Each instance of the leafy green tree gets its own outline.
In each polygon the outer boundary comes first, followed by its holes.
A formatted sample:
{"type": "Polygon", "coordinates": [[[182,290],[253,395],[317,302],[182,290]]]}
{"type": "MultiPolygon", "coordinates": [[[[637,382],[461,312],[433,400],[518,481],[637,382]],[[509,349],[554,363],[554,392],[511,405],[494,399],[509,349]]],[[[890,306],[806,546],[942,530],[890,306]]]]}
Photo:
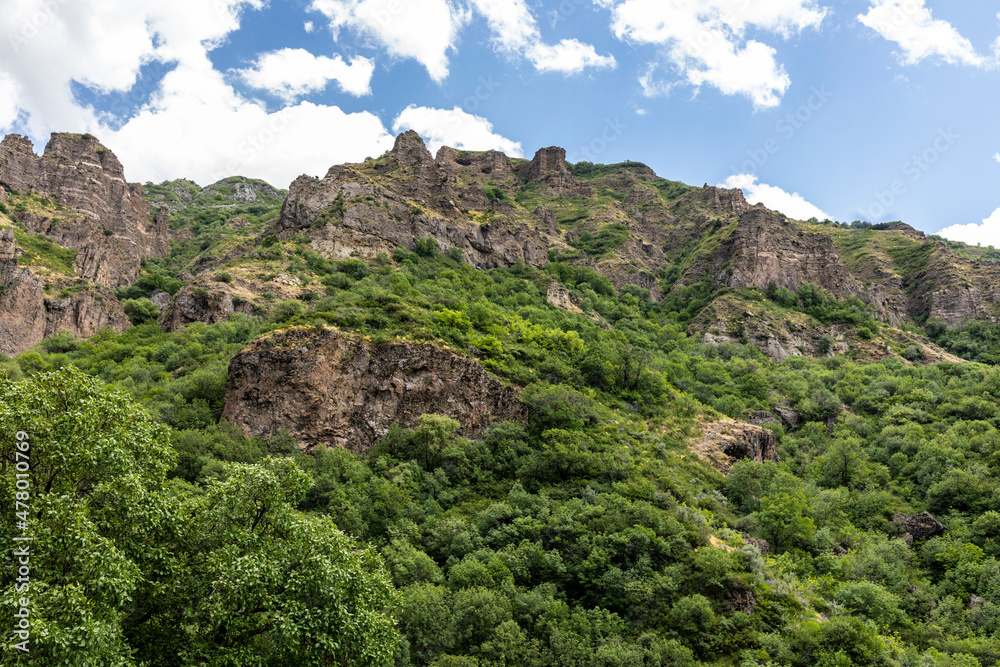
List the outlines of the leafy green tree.
{"type": "MultiPolygon", "coordinates": [[[[0,378],[0,497],[4,497],[0,534],[9,543],[25,521],[30,536],[32,645],[27,664],[120,665],[369,665],[388,664],[398,637],[388,612],[395,598],[380,556],[339,532],[328,519],[309,517],[293,509],[312,482],[290,459],[268,459],[257,465],[233,464],[224,470],[224,480],[210,480],[201,494],[168,485],[166,472],[177,462],[165,427],[156,423],[121,390],[111,389],[71,366],[19,382],[0,378]],[[27,441],[29,514],[15,515],[19,457],[27,441]]],[[[17,571],[7,551],[0,576],[0,605],[4,614],[14,614],[21,596],[11,573],[17,571]]]]}
{"type": "Polygon", "coordinates": [[[790,493],[782,492],[761,500],[761,508],[757,515],[762,534],[776,552],[789,549],[806,547],[811,541],[816,529],[816,525],[808,513],[808,502],[803,491],[797,490],[790,493]]]}

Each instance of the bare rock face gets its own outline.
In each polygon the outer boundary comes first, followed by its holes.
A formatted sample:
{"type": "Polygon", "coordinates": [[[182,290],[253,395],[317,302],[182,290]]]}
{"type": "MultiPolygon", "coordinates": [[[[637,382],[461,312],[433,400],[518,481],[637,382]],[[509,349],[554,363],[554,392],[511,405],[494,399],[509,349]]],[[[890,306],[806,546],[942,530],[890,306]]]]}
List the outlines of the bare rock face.
{"type": "MultiPolygon", "coordinates": [[[[235,313],[251,314],[253,306],[247,301],[241,299],[220,286],[205,287],[195,283],[190,283],[179,291],[165,307],[161,307],[161,313],[158,319],[160,325],[169,331],[174,331],[194,322],[202,322],[209,324],[226,321],[235,313]]],[[[163,303],[164,297],[159,295],[159,301],[163,303]]]]}
{"type": "Polygon", "coordinates": [[[718,212],[723,213],[729,213],[740,215],[748,211],[750,207],[744,196],[742,190],[737,188],[731,189],[720,188],[706,185],[702,187],[701,196],[702,201],[709,205],[718,212]]]}
{"type": "Polygon", "coordinates": [[[14,356],[32,347],[46,338],[65,330],[79,337],[90,337],[103,327],[109,327],[117,332],[123,332],[132,325],[111,290],[101,289],[78,292],[62,299],[52,300],[45,298],[41,282],[28,270],[18,266],[19,252],[11,228],[0,229],[0,354],[14,356]]]}
{"type": "Polygon", "coordinates": [[[726,418],[703,426],[701,438],[691,445],[691,450],[725,475],[734,461],[742,459],[748,459],[758,462],[778,462],[779,458],[776,449],[776,437],[774,432],[752,424],[739,422],[726,418]]]}
{"type": "Polygon", "coordinates": [[[503,214],[503,204],[495,205],[498,213],[490,222],[480,224],[467,219],[460,207],[488,208],[492,205],[481,187],[462,187],[456,175],[459,169],[497,172],[497,178],[503,177],[509,166],[509,160],[499,154],[481,154],[469,158],[469,165],[460,164],[458,152],[441,150],[436,164],[417,133],[407,132],[398,138],[393,153],[402,173],[394,174],[379,182],[349,166],[334,166],[322,180],[303,175],[292,183],[282,209],[279,224],[286,233],[308,230],[316,250],[331,258],[372,257],[400,246],[413,250],[421,239],[434,238],[442,250],[457,247],[472,265],[482,269],[510,266],[519,262],[538,267],[547,263],[548,246],[538,232],[521,224],[514,218],[503,214]]]}
{"type": "Polygon", "coordinates": [[[307,448],[322,443],[344,447],[354,452],[368,450],[382,438],[393,423],[412,428],[421,414],[442,414],[461,422],[460,435],[475,439],[492,423],[503,420],[524,420],[526,411],[515,389],[504,386],[485,371],[478,362],[434,345],[397,342],[379,345],[329,329],[289,329],[255,341],[232,359],[223,416],[243,429],[248,436],[269,436],[285,428],[307,448]]]}
{"type": "Polygon", "coordinates": [[[547,291],[546,299],[552,306],[578,314],[583,314],[583,310],[572,301],[569,290],[554,280],[549,283],[547,291]]]}
{"type": "Polygon", "coordinates": [[[27,269],[20,268],[18,264],[19,249],[17,248],[13,231],[9,228],[5,228],[0,231],[0,354],[14,356],[40,342],[44,338],[46,327],[46,315],[42,285],[27,269]]]}
{"type": "Polygon", "coordinates": [[[892,517],[894,523],[898,525],[906,531],[904,538],[905,540],[906,535],[910,536],[909,543],[913,540],[921,540],[943,534],[947,527],[927,512],[923,512],[915,515],[903,514],[897,514],[892,517]]]}
{"type": "Polygon", "coordinates": [[[861,288],[841,260],[830,238],[820,234],[802,234],[785,216],[756,205],[741,215],[738,227],[732,238],[725,243],[720,256],[730,267],[723,272],[721,265],[718,281],[733,287],[753,287],[764,291],[772,281],[778,286],[794,290],[806,281],[817,284],[836,296],[843,297],[861,292],[861,288]]]}
{"type": "Polygon", "coordinates": [[[47,338],[63,331],[69,331],[81,338],[87,338],[97,333],[100,328],[108,327],[119,334],[131,327],[131,322],[125,314],[121,303],[110,290],[100,289],[75,294],[67,298],[45,301],[47,314],[45,336],[47,338]]]}
{"type": "Polygon", "coordinates": [[[392,152],[400,166],[411,166],[427,162],[431,162],[433,159],[419,134],[411,130],[405,132],[397,137],[392,152]]]}
{"type": "Polygon", "coordinates": [[[166,211],[162,210],[153,215],[149,204],[141,198],[142,185],[126,183],[122,165],[114,154],[90,135],[53,133],[41,158],[35,155],[30,140],[18,135],[9,135],[0,142],[0,185],[11,190],[32,191],[59,199],[59,203],[78,212],[78,217],[57,225],[48,220],[25,214],[21,222],[34,232],[44,234],[60,245],[81,251],[76,263],[77,274],[107,287],[131,284],[138,278],[141,258],[165,256],[169,250],[169,232],[166,211]]]}
{"type": "Polygon", "coordinates": [[[546,148],[539,149],[530,163],[523,165],[518,174],[530,182],[540,182],[550,175],[568,175],[569,171],[566,161],[566,149],[554,146],[546,148]]]}

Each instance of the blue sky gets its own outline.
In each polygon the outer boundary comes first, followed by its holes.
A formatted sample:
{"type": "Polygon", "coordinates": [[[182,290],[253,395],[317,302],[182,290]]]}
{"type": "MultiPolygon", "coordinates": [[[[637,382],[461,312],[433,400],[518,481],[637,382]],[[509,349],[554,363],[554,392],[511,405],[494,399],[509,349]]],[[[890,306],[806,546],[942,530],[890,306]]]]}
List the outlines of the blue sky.
{"type": "Polygon", "coordinates": [[[41,151],[50,131],[91,131],[121,157],[129,179],[141,181],[188,177],[204,185],[231,174],[261,177],[282,188],[302,172],[321,176],[330,165],[382,154],[401,130],[416,129],[432,146],[499,150],[529,158],[540,146],[563,145],[571,161],[642,161],[664,177],[693,184],[726,184],[794,217],[881,221],[901,219],[929,233],[1000,247],[1000,125],[996,116],[1000,76],[1000,16],[995,1],[864,0],[829,3],[812,0],[350,0],[0,0],[6,33],[0,40],[0,131],[27,134],[41,151]]]}

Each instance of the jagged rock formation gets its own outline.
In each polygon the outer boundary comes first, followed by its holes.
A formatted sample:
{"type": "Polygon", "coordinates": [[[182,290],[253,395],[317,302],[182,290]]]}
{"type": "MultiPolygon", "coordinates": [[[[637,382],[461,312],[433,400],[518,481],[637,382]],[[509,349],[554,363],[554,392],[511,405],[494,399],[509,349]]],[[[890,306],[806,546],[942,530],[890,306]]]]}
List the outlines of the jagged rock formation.
{"type": "Polygon", "coordinates": [[[702,459],[707,461],[725,475],[734,461],[748,459],[758,462],[778,462],[779,458],[776,449],[776,437],[773,431],[752,424],[739,422],[726,418],[703,425],[701,437],[691,445],[691,449],[702,459]]]}
{"type": "Polygon", "coordinates": [[[101,327],[108,327],[118,332],[126,330],[130,325],[121,304],[108,289],[89,289],[73,293],[65,297],[49,299],[45,297],[42,283],[27,269],[18,266],[18,257],[22,251],[17,247],[12,228],[2,228],[0,232],[0,354],[14,356],[34,346],[45,338],[66,330],[82,338],[93,336],[101,327]]]}
{"type": "Polygon", "coordinates": [[[461,422],[460,434],[474,439],[489,425],[500,420],[523,420],[526,412],[515,389],[503,386],[476,361],[434,345],[399,342],[377,344],[330,329],[289,329],[255,341],[232,359],[223,416],[252,436],[273,435],[286,428],[306,448],[324,443],[359,451],[368,450],[383,437],[393,422],[405,427],[414,427],[420,414],[443,414],[461,422]]]}
{"type": "Polygon", "coordinates": [[[289,233],[308,231],[317,250],[331,258],[340,259],[349,256],[371,257],[399,246],[411,249],[422,239],[434,238],[442,249],[458,248],[469,262],[478,268],[492,268],[512,265],[519,261],[541,267],[546,261],[547,245],[539,234],[504,213],[510,207],[502,202],[492,202],[482,187],[462,185],[455,174],[458,169],[477,174],[489,173],[491,180],[508,178],[516,180],[505,156],[486,154],[464,160],[455,150],[442,151],[435,162],[419,137],[411,131],[398,136],[392,155],[379,169],[392,170],[391,188],[374,181],[352,166],[332,167],[322,180],[303,175],[294,181],[282,209],[279,227],[289,233]],[[462,209],[491,207],[494,214],[489,222],[478,223],[468,219],[462,209]]]}
{"type": "Polygon", "coordinates": [[[7,135],[0,144],[0,185],[9,190],[38,193],[56,198],[60,204],[73,210],[72,219],[56,221],[28,213],[15,215],[30,231],[47,236],[60,245],[80,251],[74,268],[79,275],[105,287],[128,285],[137,280],[141,258],[163,256],[169,251],[167,211],[152,212],[149,203],[142,199],[142,185],[126,183],[123,167],[114,154],[90,135],[53,133],[41,157],[35,155],[31,141],[19,135],[7,135]]]}

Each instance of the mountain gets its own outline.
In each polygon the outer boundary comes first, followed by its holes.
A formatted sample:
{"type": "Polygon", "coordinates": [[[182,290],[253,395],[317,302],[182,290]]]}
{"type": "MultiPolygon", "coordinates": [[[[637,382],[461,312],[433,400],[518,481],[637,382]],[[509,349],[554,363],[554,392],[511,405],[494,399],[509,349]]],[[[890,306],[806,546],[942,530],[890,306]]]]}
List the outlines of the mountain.
{"type": "MultiPolygon", "coordinates": [[[[41,158],[17,135],[0,142],[0,346],[0,415],[0,459],[0,488],[30,488],[30,511],[0,513],[0,534],[11,538],[32,527],[31,579],[32,664],[293,664],[762,667],[769,665],[983,666],[1000,662],[1000,327],[995,323],[998,252],[928,237],[906,225],[799,221],[747,203],[740,191],[666,181],[641,164],[568,164],[560,147],[543,148],[530,160],[443,148],[433,157],[417,134],[406,133],[381,157],[296,179],[286,192],[258,180],[234,176],[204,187],[187,180],[128,185],[118,160],[92,136],[56,134],[41,158]]],[[[0,570],[16,571],[9,550],[0,570]]]]}

